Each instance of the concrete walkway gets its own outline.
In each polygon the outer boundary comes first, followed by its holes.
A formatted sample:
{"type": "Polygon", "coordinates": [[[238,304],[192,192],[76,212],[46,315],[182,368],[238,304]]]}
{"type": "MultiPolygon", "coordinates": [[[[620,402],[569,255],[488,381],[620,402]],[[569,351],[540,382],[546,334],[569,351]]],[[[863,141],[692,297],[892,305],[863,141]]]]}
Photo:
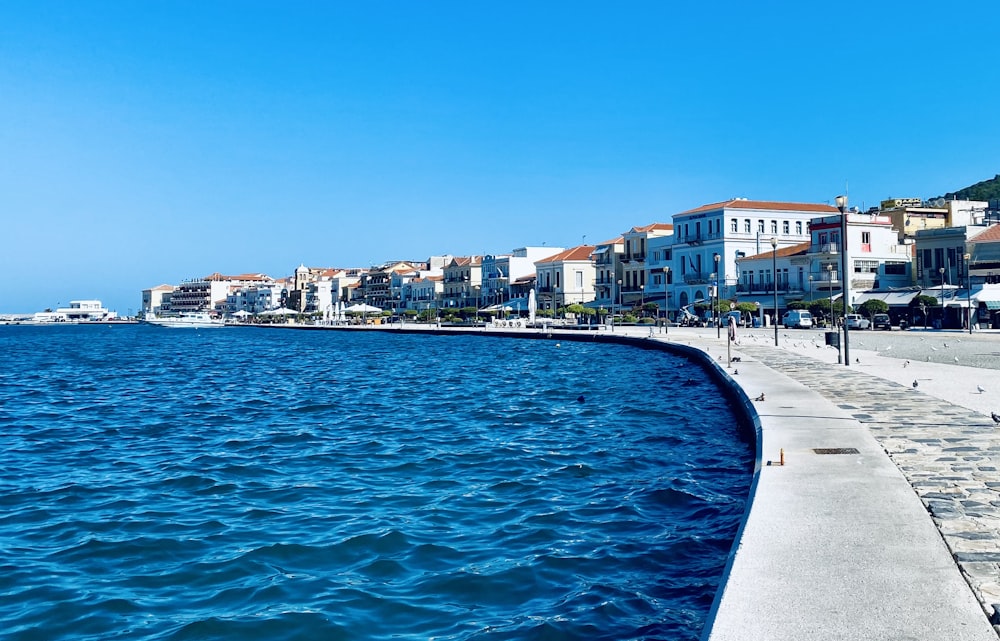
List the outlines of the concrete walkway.
{"type": "MultiPolygon", "coordinates": [[[[712,640],[843,639],[998,639],[989,619],[1000,596],[998,588],[1000,553],[1000,476],[993,461],[1000,458],[1000,439],[989,416],[937,397],[964,395],[985,403],[977,385],[1000,391],[1000,372],[906,359],[891,359],[875,351],[851,350],[852,368],[836,364],[837,352],[823,346],[816,333],[781,335],[777,349],[768,330],[741,337],[731,353],[741,360],[725,368],[725,340],[717,340],[715,330],[671,330],[671,339],[706,351],[752,399],[764,392],[766,401],[752,403],[760,420],[762,459],[751,507],[705,637],[712,640]],[[918,388],[892,380],[918,378],[918,388]],[[784,449],[785,466],[778,465],[784,449]]],[[[899,334],[885,340],[918,342],[915,336],[899,334]]],[[[1000,352],[1000,335],[990,339],[1000,352]]]]}

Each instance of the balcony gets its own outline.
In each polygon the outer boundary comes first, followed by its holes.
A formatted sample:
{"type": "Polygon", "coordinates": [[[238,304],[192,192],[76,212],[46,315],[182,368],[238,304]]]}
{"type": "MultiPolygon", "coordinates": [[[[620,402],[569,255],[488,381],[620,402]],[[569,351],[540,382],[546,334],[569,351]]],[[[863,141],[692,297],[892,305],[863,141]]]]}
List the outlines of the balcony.
{"type": "Polygon", "coordinates": [[[689,285],[709,284],[711,273],[703,272],[689,272],[683,275],[684,284],[689,285]]]}

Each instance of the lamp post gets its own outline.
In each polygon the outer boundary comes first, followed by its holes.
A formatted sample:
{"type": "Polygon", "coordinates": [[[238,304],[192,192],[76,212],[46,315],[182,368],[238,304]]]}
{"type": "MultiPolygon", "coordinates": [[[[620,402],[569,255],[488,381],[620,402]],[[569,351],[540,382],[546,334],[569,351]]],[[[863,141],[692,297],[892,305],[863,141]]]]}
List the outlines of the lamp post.
{"type": "MultiPolygon", "coordinates": [[[[838,337],[839,335],[839,329],[837,329],[834,313],[833,300],[833,276],[832,276],[834,267],[832,263],[826,264],[826,269],[828,273],[828,284],[830,304],[830,318],[834,329],[838,331],[838,337]]],[[[840,347],[838,342],[838,363],[840,360],[840,347]]]]}
{"type": "Polygon", "coordinates": [[[668,275],[670,270],[670,266],[663,267],[664,279],[664,334],[668,333],[669,317],[668,290],[668,275]]]}
{"type": "Polygon", "coordinates": [[[939,274],[941,281],[941,296],[942,316],[939,329],[944,329],[944,318],[945,314],[944,297],[944,277],[945,267],[938,267],[939,274]]]}
{"type": "Polygon", "coordinates": [[[640,315],[644,317],[644,285],[640,285],[640,315]]]}
{"type": "Polygon", "coordinates": [[[713,256],[715,267],[714,283],[715,297],[715,307],[713,310],[713,315],[717,329],[717,338],[721,338],[721,328],[719,304],[719,278],[720,274],[719,270],[720,256],[717,252],[713,256]]]}
{"type": "Polygon", "coordinates": [[[844,311],[845,322],[843,324],[843,341],[844,365],[850,367],[849,348],[849,338],[848,325],[846,321],[846,316],[848,313],[848,304],[850,299],[849,288],[848,255],[847,254],[848,249],[847,226],[847,209],[848,201],[847,196],[836,196],[836,205],[841,214],[841,235],[840,242],[841,264],[842,296],[844,311]]]}
{"type": "MultiPolygon", "coordinates": [[[[622,310],[622,279],[618,278],[618,311],[621,312],[622,310]]],[[[611,311],[611,318],[614,318],[615,314],[615,310],[613,308],[611,311]]],[[[611,300],[611,307],[615,307],[615,302],[611,300]]]]}
{"type": "Polygon", "coordinates": [[[965,262],[965,266],[967,281],[967,321],[969,334],[971,335],[973,331],[972,326],[971,292],[971,271],[970,266],[971,254],[965,253],[963,257],[965,262]]]}
{"type": "Polygon", "coordinates": [[[774,315],[772,322],[774,326],[774,340],[776,348],[779,344],[777,316],[778,318],[778,305],[776,259],[776,250],[778,242],[777,237],[773,237],[769,240],[772,247],[772,265],[773,283],[774,289],[773,293],[774,315]]]}
{"type": "Polygon", "coordinates": [[[709,275],[710,285],[709,293],[710,313],[713,322],[718,325],[717,320],[717,290],[714,284],[717,280],[717,273],[714,272],[709,275]]]}

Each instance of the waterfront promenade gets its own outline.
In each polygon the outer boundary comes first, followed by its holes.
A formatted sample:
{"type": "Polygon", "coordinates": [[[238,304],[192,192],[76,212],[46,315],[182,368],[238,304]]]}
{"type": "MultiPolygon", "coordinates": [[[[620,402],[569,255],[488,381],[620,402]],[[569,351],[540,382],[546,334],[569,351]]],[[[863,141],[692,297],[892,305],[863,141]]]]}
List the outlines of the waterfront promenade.
{"type": "Polygon", "coordinates": [[[837,350],[824,345],[823,332],[779,329],[779,346],[775,348],[773,328],[741,331],[730,353],[741,360],[726,368],[726,333],[710,328],[671,328],[667,335],[638,328],[616,328],[614,333],[652,341],[669,341],[702,351],[727,374],[725,384],[737,386],[760,422],[759,464],[749,511],[704,636],[709,641],[839,639],[997,640],[991,620],[1000,600],[1000,434],[989,413],[1000,410],[1000,333],[981,332],[971,336],[955,332],[852,332],[850,368],[838,363],[837,350]]]}
{"type": "Polygon", "coordinates": [[[763,392],[766,401],[751,401],[761,425],[761,465],[749,514],[705,638],[710,639],[997,639],[989,620],[1000,597],[1000,435],[989,413],[1000,408],[1000,334],[982,332],[971,336],[950,332],[853,332],[850,368],[837,364],[837,351],[823,344],[823,332],[779,330],[779,347],[775,348],[773,329],[741,331],[731,353],[741,360],[725,368],[725,338],[718,340],[714,329],[670,329],[670,339],[705,351],[752,400],[763,392]]]}

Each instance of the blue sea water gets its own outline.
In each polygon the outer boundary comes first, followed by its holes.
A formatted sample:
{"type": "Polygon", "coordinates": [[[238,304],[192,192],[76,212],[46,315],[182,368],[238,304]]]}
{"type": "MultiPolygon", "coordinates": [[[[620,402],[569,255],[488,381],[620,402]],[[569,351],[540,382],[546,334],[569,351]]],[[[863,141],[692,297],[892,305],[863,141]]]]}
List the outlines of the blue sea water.
{"type": "Polygon", "coordinates": [[[193,330],[100,326],[0,327],[0,631],[2,639],[168,639],[492,639],[697,639],[711,604],[749,492],[751,455],[725,402],[698,368],[671,354],[606,344],[361,332],[239,329],[193,330]]]}

